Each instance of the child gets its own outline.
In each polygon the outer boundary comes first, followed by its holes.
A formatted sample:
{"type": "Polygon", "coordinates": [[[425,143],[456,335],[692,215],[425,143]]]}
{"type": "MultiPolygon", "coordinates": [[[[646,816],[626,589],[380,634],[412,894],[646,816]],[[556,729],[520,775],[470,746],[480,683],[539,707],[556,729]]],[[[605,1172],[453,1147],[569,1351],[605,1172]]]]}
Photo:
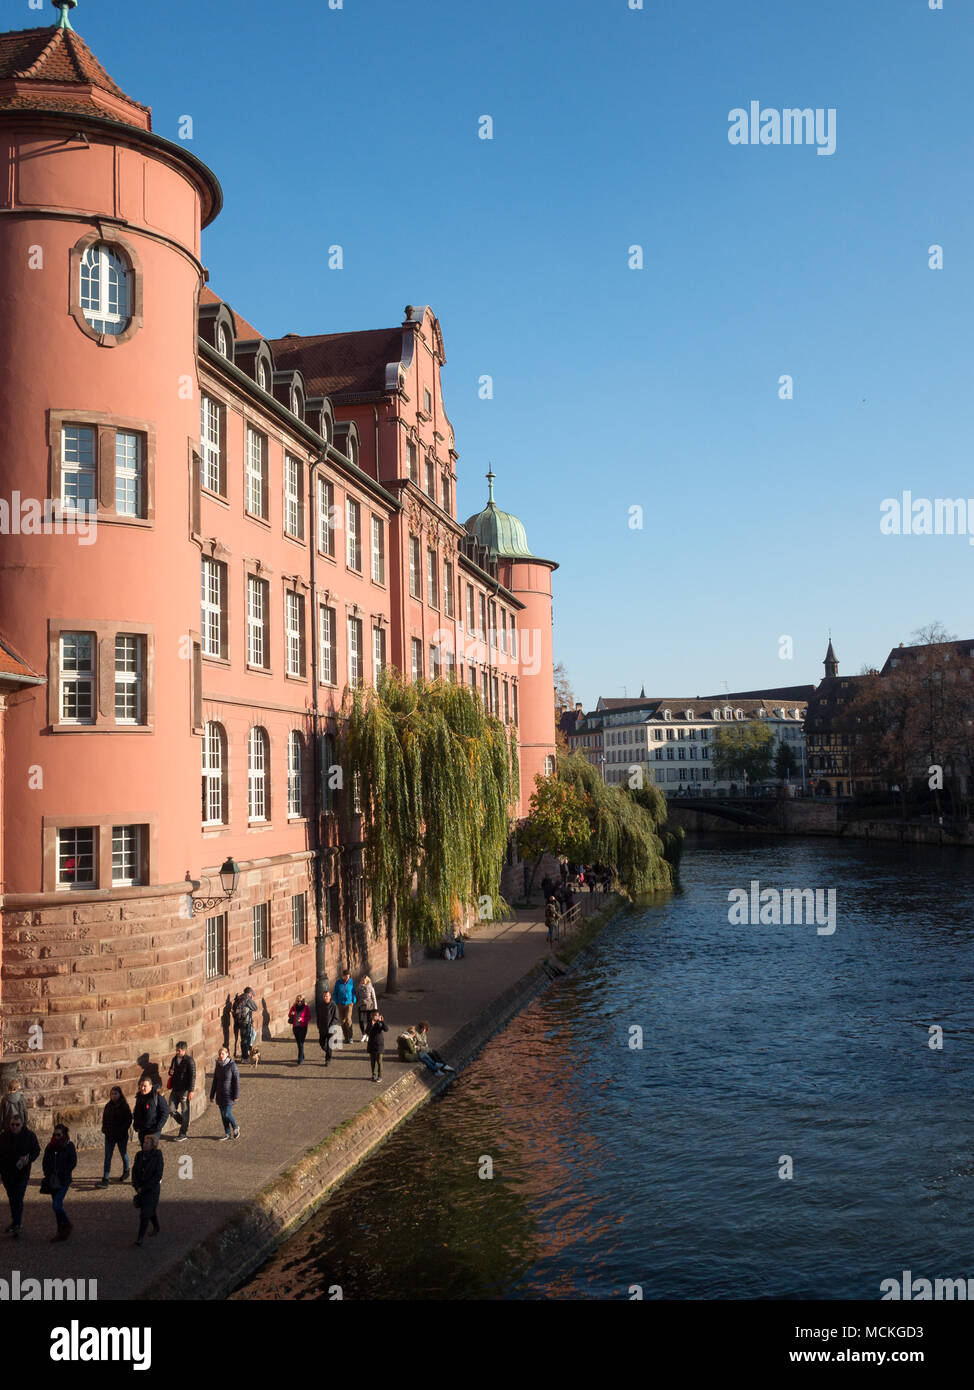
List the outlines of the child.
{"type": "Polygon", "coordinates": [[[383,1034],[387,1031],[387,1026],[380,1012],[376,1009],[371,1012],[371,1019],[367,1031],[367,1049],[371,1066],[373,1083],[380,1083],[382,1074],[383,1034]]]}
{"type": "Polygon", "coordinates": [[[8,1132],[10,1128],[10,1120],[15,1114],[21,1118],[23,1131],[27,1129],[27,1108],[26,1099],[20,1087],[20,1082],[12,1079],[8,1084],[7,1093],[0,1102],[0,1132],[8,1132]]]}

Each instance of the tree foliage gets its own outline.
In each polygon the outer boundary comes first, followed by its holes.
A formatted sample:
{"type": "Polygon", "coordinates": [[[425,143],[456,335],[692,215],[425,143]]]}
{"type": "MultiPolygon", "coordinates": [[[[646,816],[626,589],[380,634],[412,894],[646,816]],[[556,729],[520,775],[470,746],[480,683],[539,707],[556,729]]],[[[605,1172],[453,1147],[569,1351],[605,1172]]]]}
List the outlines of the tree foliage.
{"type": "Polygon", "coordinates": [[[485,897],[500,904],[499,881],[518,785],[515,733],[489,714],[479,696],[459,684],[446,680],[406,682],[394,667],[384,669],[375,688],[365,687],[346,692],[344,748],[347,786],[358,778],[362,810],[363,872],[376,914],[409,923],[424,940],[437,940],[455,913],[485,897]]]}
{"type": "Polygon", "coordinates": [[[539,861],[544,854],[564,855],[573,860],[582,859],[586,853],[589,841],[589,824],[585,797],[573,786],[557,777],[536,774],[535,789],[528,807],[527,818],[518,831],[518,843],[521,856],[527,860],[539,861]]]}
{"type": "Polygon", "coordinates": [[[716,779],[742,779],[745,775],[753,783],[769,777],[771,772],[774,735],[769,725],[753,720],[717,730],[711,745],[711,757],[716,779]]]}
{"type": "Polygon", "coordinates": [[[666,820],[666,803],[658,788],[650,787],[634,793],[620,785],[605,784],[600,774],[584,756],[575,754],[559,758],[556,773],[557,780],[571,788],[582,799],[588,823],[588,837],[584,852],[576,856],[584,861],[611,865],[622,888],[631,896],[673,886],[676,880],[675,863],[668,861],[660,831],[666,820]]]}
{"type": "Polygon", "coordinates": [[[774,765],[775,776],[784,781],[797,771],[797,760],[793,749],[788,743],[781,741],[775,754],[774,765]]]}

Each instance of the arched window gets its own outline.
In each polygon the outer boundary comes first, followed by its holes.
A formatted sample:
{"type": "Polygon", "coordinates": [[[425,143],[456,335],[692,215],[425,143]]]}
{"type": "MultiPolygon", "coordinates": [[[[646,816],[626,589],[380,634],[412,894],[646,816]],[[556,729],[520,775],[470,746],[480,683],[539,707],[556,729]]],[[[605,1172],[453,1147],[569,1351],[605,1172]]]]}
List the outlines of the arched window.
{"type": "Polygon", "coordinates": [[[258,384],[265,392],[270,390],[269,374],[266,362],[262,358],[258,364],[258,384]]]}
{"type": "Polygon", "coordinates": [[[299,386],[293,386],[291,393],[291,407],[292,413],[300,418],[303,418],[304,404],[303,392],[299,386]]]}
{"type": "Polygon", "coordinates": [[[248,821],[264,821],[268,819],[269,801],[269,743],[266,731],[262,728],[254,726],[250,731],[248,739],[248,821]]]}
{"type": "Polygon", "coordinates": [[[289,734],[288,749],[288,817],[298,817],[302,816],[302,775],[304,742],[301,734],[295,730],[289,734]]]}
{"type": "Polygon", "coordinates": [[[218,340],[217,344],[219,352],[227,359],[231,358],[229,334],[225,325],[220,324],[218,331],[218,340]]]}
{"type": "Polygon", "coordinates": [[[545,760],[545,776],[550,777],[554,775],[555,771],[555,757],[552,755],[546,755],[545,760]]]}
{"type": "Polygon", "coordinates": [[[663,709],[663,716],[665,720],[669,720],[672,718],[671,711],[668,709],[663,709]]]}
{"type": "Polygon", "coordinates": [[[226,735],[222,724],[210,722],[205,725],[202,743],[202,821],[204,825],[221,825],[227,822],[226,775],[227,758],[226,753],[226,735]]]}
{"type": "Polygon", "coordinates": [[[88,247],[81,259],[80,276],[80,305],[86,321],[93,330],[102,334],[119,335],[128,327],[131,317],[132,289],[132,270],[125,260],[105,243],[96,243],[88,247]]]}

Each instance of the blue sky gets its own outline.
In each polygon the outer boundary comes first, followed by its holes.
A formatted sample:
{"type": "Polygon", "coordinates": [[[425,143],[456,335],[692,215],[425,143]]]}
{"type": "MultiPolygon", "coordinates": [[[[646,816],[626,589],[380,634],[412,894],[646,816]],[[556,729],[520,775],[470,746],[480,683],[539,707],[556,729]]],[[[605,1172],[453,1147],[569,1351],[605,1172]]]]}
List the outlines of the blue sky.
{"type": "MultiPolygon", "coordinates": [[[[970,83],[974,6],[955,0],[932,12],[926,0],[747,0],[645,0],[642,12],[622,0],[344,0],[344,7],[174,2],[162,8],[82,0],[73,22],[123,89],[153,107],[154,129],[174,139],[181,115],[194,117],[193,150],[222,180],[227,205],[203,241],[213,286],[269,336],[397,324],[406,303],[431,303],[445,330],[445,401],[458,438],[461,518],[483,505],[487,460],[495,462],[498,503],[522,516],[534,551],[555,559],[555,648],[587,708],[602,693],[694,694],[818,680],[829,628],[844,672],[854,672],[933,619],[969,637],[974,550],[965,536],[880,535],[880,502],[889,496],[972,497],[972,237],[970,83]],[[728,143],[728,112],[755,99],[765,107],[836,108],[837,151],[728,143]],[[341,244],[345,269],[328,270],[325,249],[341,244]],[[928,269],[928,246],[944,246],[944,270],[928,269]],[[478,117],[493,117],[494,140],[478,140],[478,117]],[[780,375],[794,377],[794,400],[778,399],[780,375]],[[627,268],[630,245],[643,246],[644,269],[627,268]],[[494,377],[494,400],[477,398],[483,373],[494,377]],[[779,659],[780,636],[792,637],[793,659],[779,659]],[[630,528],[631,507],[643,507],[643,529],[630,528]]],[[[19,7],[7,28],[49,22],[19,7]]]]}

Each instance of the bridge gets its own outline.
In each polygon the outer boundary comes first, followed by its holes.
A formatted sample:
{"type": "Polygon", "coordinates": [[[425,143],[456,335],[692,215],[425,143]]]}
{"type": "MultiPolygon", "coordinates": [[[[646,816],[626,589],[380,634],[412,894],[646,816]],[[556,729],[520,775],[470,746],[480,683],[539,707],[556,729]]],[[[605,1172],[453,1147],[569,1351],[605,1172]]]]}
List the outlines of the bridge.
{"type": "Polygon", "coordinates": [[[780,830],[781,824],[775,810],[779,799],[768,799],[767,808],[759,811],[754,808],[761,805],[761,801],[756,799],[672,797],[667,800],[667,808],[669,813],[685,810],[699,811],[744,826],[780,830]]]}

